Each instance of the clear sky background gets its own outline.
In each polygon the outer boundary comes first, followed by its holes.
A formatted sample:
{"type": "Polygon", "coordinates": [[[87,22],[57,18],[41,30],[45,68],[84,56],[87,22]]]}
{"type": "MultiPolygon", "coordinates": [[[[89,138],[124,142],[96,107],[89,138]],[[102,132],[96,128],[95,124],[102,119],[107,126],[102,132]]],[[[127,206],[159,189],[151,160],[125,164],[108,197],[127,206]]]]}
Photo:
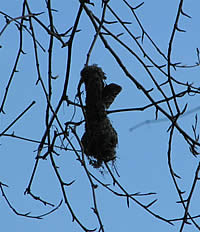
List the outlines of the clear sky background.
{"type": "MultiPolygon", "coordinates": [[[[144,204],[148,204],[155,199],[159,199],[150,209],[155,213],[168,219],[181,218],[184,212],[182,205],[176,203],[179,199],[170,175],[167,159],[169,134],[167,130],[171,123],[158,113],[158,121],[154,121],[155,117],[155,108],[150,108],[144,111],[137,111],[114,113],[109,115],[113,125],[118,133],[119,139],[116,166],[121,177],[116,177],[122,186],[130,193],[142,192],[140,193],[156,192],[156,195],[136,197],[144,204]]],[[[0,129],[1,133],[33,100],[37,103],[6,133],[16,135],[40,141],[45,129],[45,120],[46,100],[40,84],[36,85],[37,75],[33,51],[32,37],[24,30],[23,50],[26,54],[21,56],[17,68],[18,72],[14,75],[4,108],[5,114],[0,113],[0,129]]],[[[29,182],[34,165],[38,144],[8,137],[1,137],[0,156],[0,181],[10,187],[4,189],[6,195],[15,209],[21,213],[31,212],[33,216],[41,215],[51,210],[51,206],[44,206],[41,202],[34,200],[28,195],[23,194],[29,182]]],[[[98,208],[103,222],[105,231],[142,231],[156,231],[171,232],[179,231],[180,223],[176,221],[173,226],[154,217],[131,200],[129,209],[125,198],[116,196],[104,188],[99,186],[96,191],[98,208]]],[[[93,205],[91,188],[85,173],[73,152],[56,151],[61,155],[55,158],[62,178],[68,183],[75,180],[73,184],[65,189],[72,207],[77,216],[84,225],[92,229],[98,225],[97,220],[92,210],[93,205]]],[[[77,232],[82,231],[76,222],[72,222],[72,218],[64,202],[58,210],[40,220],[16,216],[7,205],[5,200],[1,195],[0,202],[1,231],[41,231],[77,232]]],[[[127,77],[98,37],[89,64],[98,64],[106,74],[108,84],[112,82],[122,85],[122,91],[110,109],[142,107],[150,103],[144,95],[127,77]]],[[[145,0],[143,6],[135,11],[145,29],[164,54],[167,54],[168,45],[180,0],[163,1],[157,0],[145,0]]],[[[193,18],[181,17],[179,26],[185,33],[176,32],[172,53],[172,62],[180,62],[184,65],[194,65],[197,61],[196,51],[200,42],[199,17],[200,2],[185,0],[183,6],[184,11],[193,18]]],[[[83,12],[78,29],[82,30],[76,34],[73,46],[71,68],[68,92],[69,99],[74,100],[76,93],[81,71],[86,61],[86,56],[95,33],[94,29],[85,12],[83,12]]],[[[188,196],[199,160],[190,153],[188,145],[180,134],[176,130],[173,142],[172,162],[174,170],[181,178],[178,182],[182,190],[186,192],[184,197],[188,196]]],[[[0,67],[1,71],[0,98],[1,104],[16,57],[19,45],[19,31],[12,21],[0,37],[0,67]]],[[[49,158],[40,161],[32,187],[33,193],[51,203],[57,205],[63,198],[59,183],[52,168],[49,158]]],[[[155,88],[151,95],[156,100],[162,99],[146,72],[136,59],[109,36],[104,36],[120,57],[129,72],[148,89],[155,88]]],[[[54,108],[61,97],[66,68],[67,48],[62,48],[60,42],[55,39],[53,58],[53,76],[59,76],[53,83],[53,94],[52,101],[54,108]]],[[[79,5],[79,0],[66,1],[52,1],[52,7],[58,11],[53,14],[56,28],[61,34],[72,26],[76,17],[79,5]]],[[[38,24],[34,22],[36,37],[47,52],[38,49],[41,73],[43,81],[47,85],[47,69],[49,37],[38,24]]],[[[110,0],[109,4],[122,20],[133,23],[127,26],[135,36],[141,36],[141,32],[130,10],[122,1],[110,0]]],[[[193,83],[196,87],[200,87],[199,79],[200,75],[199,67],[193,68],[180,68],[171,72],[178,81],[193,83]]],[[[1,2],[0,11],[5,13],[12,17],[17,17],[21,15],[23,1],[9,0],[1,2]]],[[[37,1],[29,0],[30,7],[33,13],[45,12],[37,17],[48,26],[48,16],[45,1],[37,1]]],[[[167,63],[155,50],[145,36],[143,47],[159,66],[167,63]]],[[[196,111],[186,115],[179,120],[180,125],[192,136],[192,126],[195,120],[196,111]]],[[[181,109],[188,103],[188,112],[199,106],[199,95],[191,97],[186,96],[178,101],[181,109]]],[[[124,42],[144,60],[146,64],[151,64],[145,58],[134,41],[126,33],[119,37],[124,42]]],[[[74,107],[63,104],[58,115],[60,120],[63,124],[71,119],[74,107]]],[[[191,216],[200,214],[199,185],[197,185],[192,201],[190,210],[191,216]]],[[[102,174],[88,165],[89,170],[104,183],[110,184],[114,190],[120,192],[119,188],[112,186],[112,179],[108,173],[102,174]]],[[[102,12],[101,1],[94,1],[95,6],[87,5],[99,18],[102,12]]],[[[126,31],[118,24],[106,25],[115,35],[126,31]]],[[[152,72],[159,83],[164,82],[167,78],[152,67],[152,72]]],[[[77,109],[74,120],[77,121],[83,118],[81,111],[77,109]]],[[[0,32],[5,25],[5,18],[0,13],[0,32]]],[[[116,20],[107,9],[106,18],[109,22],[116,20]]],[[[196,227],[187,225],[184,231],[197,231],[196,227]]],[[[133,6],[137,6],[142,1],[127,1],[133,6]]],[[[81,137],[84,130],[83,126],[76,130],[81,137]]],[[[184,91],[185,87],[176,86],[176,92],[184,91]]],[[[169,89],[164,87],[167,96],[171,96],[169,89]]]]}

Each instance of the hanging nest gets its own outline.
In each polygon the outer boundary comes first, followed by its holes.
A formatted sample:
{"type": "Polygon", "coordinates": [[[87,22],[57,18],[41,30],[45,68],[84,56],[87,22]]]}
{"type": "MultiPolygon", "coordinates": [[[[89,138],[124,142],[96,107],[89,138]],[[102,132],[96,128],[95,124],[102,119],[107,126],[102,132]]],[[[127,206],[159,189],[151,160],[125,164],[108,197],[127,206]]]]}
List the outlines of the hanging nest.
{"type": "Polygon", "coordinates": [[[118,142],[118,136],[109,119],[107,116],[106,110],[113,102],[116,96],[118,95],[122,88],[118,85],[113,83],[108,85],[103,84],[106,78],[105,73],[96,65],[92,65],[84,68],[81,72],[82,83],[84,81],[86,92],[86,100],[85,115],[86,119],[85,128],[85,132],[82,137],[81,141],[84,149],[84,152],[89,159],[90,163],[93,167],[97,168],[101,167],[103,162],[115,161],[116,157],[116,146],[118,142]]]}

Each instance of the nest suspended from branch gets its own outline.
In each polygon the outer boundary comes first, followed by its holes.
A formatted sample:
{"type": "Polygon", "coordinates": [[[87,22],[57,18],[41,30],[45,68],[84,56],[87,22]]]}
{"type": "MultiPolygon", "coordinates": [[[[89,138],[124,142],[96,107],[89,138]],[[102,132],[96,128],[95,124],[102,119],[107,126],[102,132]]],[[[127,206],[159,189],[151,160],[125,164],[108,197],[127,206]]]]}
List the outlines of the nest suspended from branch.
{"type": "Polygon", "coordinates": [[[115,161],[116,157],[116,146],[118,142],[118,138],[117,133],[113,127],[107,115],[106,110],[113,102],[116,96],[118,95],[122,88],[118,85],[113,83],[105,86],[104,81],[106,78],[105,73],[96,65],[92,65],[84,68],[81,72],[82,83],[84,81],[86,92],[86,102],[85,115],[86,119],[85,128],[85,132],[81,140],[85,153],[89,160],[91,165],[96,168],[102,167],[102,162],[115,161]]]}

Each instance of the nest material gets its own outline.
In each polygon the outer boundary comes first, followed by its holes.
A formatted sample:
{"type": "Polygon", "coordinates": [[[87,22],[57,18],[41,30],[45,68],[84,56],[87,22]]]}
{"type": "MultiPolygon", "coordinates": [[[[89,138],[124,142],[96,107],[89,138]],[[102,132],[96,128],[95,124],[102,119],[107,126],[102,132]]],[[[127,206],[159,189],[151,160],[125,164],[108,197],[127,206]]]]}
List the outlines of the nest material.
{"type": "Polygon", "coordinates": [[[107,162],[116,159],[116,146],[118,142],[118,138],[117,133],[113,127],[107,115],[106,110],[113,102],[116,96],[118,95],[122,88],[118,85],[113,83],[105,86],[104,81],[106,79],[105,74],[101,69],[95,65],[84,67],[84,69],[81,72],[81,78],[85,85],[86,93],[86,104],[85,113],[86,119],[85,128],[85,132],[81,140],[84,148],[84,152],[90,161],[90,164],[94,167],[98,168],[101,167],[103,162],[107,162]]]}

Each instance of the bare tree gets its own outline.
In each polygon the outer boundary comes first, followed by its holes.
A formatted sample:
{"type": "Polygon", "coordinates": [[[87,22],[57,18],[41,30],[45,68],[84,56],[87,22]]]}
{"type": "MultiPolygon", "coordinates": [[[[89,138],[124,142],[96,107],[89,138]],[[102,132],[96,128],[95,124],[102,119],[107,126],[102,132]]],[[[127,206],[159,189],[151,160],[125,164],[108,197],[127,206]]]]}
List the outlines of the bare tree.
{"type": "MultiPolygon", "coordinates": [[[[33,169],[28,168],[29,176],[24,176],[24,181],[28,181],[24,194],[29,196],[45,207],[52,207],[45,212],[37,215],[20,212],[6,193],[13,191],[10,184],[2,180],[0,186],[2,196],[10,209],[16,214],[27,218],[40,219],[58,210],[63,204],[75,223],[84,231],[107,231],[107,226],[103,219],[98,199],[99,189],[125,201],[127,207],[136,205],[153,218],[168,225],[170,232],[172,228],[182,232],[188,226],[194,230],[200,230],[199,218],[200,212],[196,212],[195,206],[199,200],[198,193],[200,164],[198,160],[199,150],[198,99],[200,91],[198,78],[200,61],[199,50],[195,43],[196,38],[199,38],[198,28],[189,25],[197,23],[200,19],[189,14],[199,7],[198,1],[191,3],[180,0],[170,6],[172,11],[164,13],[159,4],[152,1],[145,1],[137,4],[124,0],[116,2],[107,0],[97,1],[76,1],[68,3],[59,11],[51,0],[44,1],[41,12],[34,9],[32,1],[22,0],[21,15],[14,16],[4,10],[0,11],[1,21],[0,35],[2,51],[6,51],[10,54],[8,68],[2,67],[3,79],[1,90],[0,112],[4,122],[0,133],[3,147],[12,141],[19,142],[21,146],[11,147],[17,152],[23,153],[25,144],[30,144],[28,150],[31,155],[33,147],[36,151],[35,160],[31,158],[33,169]],[[165,182],[158,170],[152,183],[148,173],[159,165],[165,167],[164,172],[168,175],[167,184],[170,188],[162,192],[166,196],[170,191],[175,192],[175,200],[165,199],[165,203],[179,208],[179,214],[172,210],[166,213],[162,206],[159,209],[159,202],[163,195],[152,189],[143,192],[131,182],[137,179],[139,183],[153,187],[156,182],[164,188],[165,182]],[[88,213],[92,210],[95,219],[91,218],[91,224],[85,223],[80,213],[75,210],[69,189],[80,179],[86,181],[85,188],[90,190],[87,194],[91,201],[87,206],[88,213]],[[52,203],[51,196],[40,193],[40,187],[34,190],[34,183],[41,184],[37,176],[42,177],[46,172],[39,166],[47,161],[56,180],[54,188],[61,193],[62,199],[56,204],[52,203]],[[154,5],[152,14],[163,13],[163,17],[155,16],[160,26],[146,26],[148,4],[154,5]],[[120,168],[125,152],[130,161],[126,172],[121,172],[120,168]],[[144,161],[139,160],[145,147],[149,150],[144,161]],[[6,43],[5,38],[10,35],[9,27],[15,41],[6,43]],[[163,41],[159,41],[160,33],[167,33],[168,37],[163,41]],[[123,140],[124,147],[117,148],[117,143],[123,140]],[[76,168],[73,174],[69,172],[74,164],[76,168]],[[125,124],[129,131],[122,131],[125,124]],[[155,150],[159,157],[152,157],[155,150]],[[141,114],[140,122],[136,114],[141,114]],[[18,45],[17,54],[13,55],[18,45]],[[116,109],[110,108],[111,103],[116,109]],[[115,122],[116,116],[119,123],[115,122]]],[[[83,201],[80,187],[75,201],[83,201]]],[[[24,161],[19,163],[22,169],[28,165],[24,161]]],[[[46,181],[46,186],[55,180],[53,178],[46,181]]],[[[10,153],[4,151],[4,156],[11,157],[10,153]]],[[[130,214],[129,208],[126,215],[130,214]]],[[[5,165],[2,157],[2,165],[5,165]]]]}

